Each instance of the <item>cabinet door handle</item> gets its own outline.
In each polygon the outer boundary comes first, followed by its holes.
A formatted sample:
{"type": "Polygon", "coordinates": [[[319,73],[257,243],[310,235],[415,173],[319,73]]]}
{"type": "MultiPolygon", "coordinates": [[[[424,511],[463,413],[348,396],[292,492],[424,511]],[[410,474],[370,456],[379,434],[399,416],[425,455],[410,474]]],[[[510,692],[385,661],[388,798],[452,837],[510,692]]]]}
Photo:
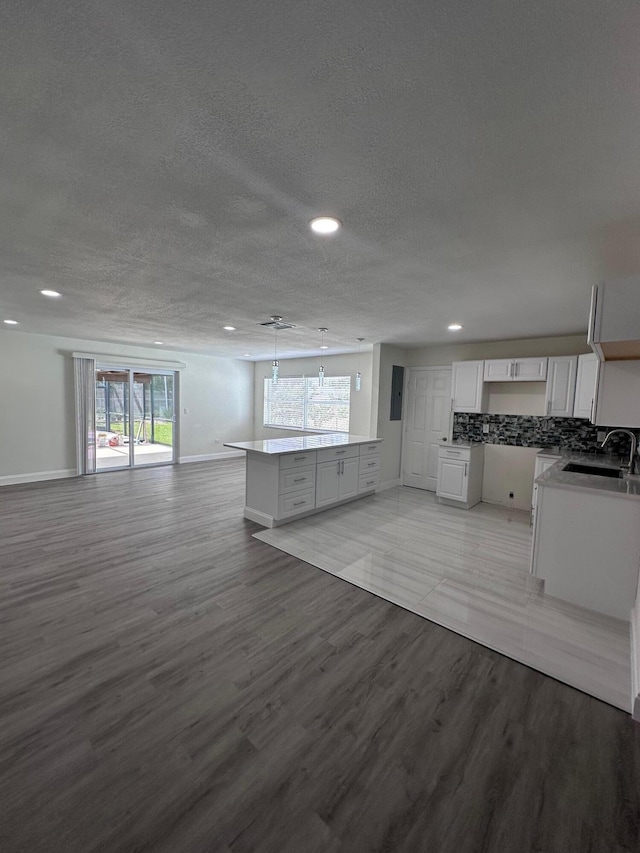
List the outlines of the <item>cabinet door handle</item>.
{"type": "Polygon", "coordinates": [[[305,500],[301,500],[303,501],[294,502],[293,506],[296,506],[303,505],[307,502],[305,500]]]}
{"type": "Polygon", "coordinates": [[[551,401],[550,399],[547,403],[547,412],[546,410],[547,415],[549,415],[551,410],[551,401]]]}
{"type": "Polygon", "coordinates": [[[302,478],[297,478],[292,482],[303,482],[308,478],[304,477],[300,477],[302,478]]]}
{"type": "Polygon", "coordinates": [[[369,462],[371,463],[368,463],[367,467],[376,467],[374,466],[378,463],[374,462],[369,462]]]}
{"type": "Polygon", "coordinates": [[[468,464],[466,461],[464,464],[464,476],[467,477],[467,474],[468,464]]]}
{"type": "Polygon", "coordinates": [[[344,469],[345,463],[343,459],[341,462],[341,474],[344,474],[344,469]]]}
{"type": "Polygon", "coordinates": [[[508,375],[510,378],[513,374],[513,371],[514,365],[512,361],[509,365],[508,375]]]}
{"type": "Polygon", "coordinates": [[[294,461],[300,461],[305,459],[308,457],[305,455],[301,456],[298,456],[294,457],[294,461]]]}
{"type": "Polygon", "coordinates": [[[371,480],[366,482],[366,485],[371,485],[375,484],[375,480],[371,480]]]}
{"type": "Polygon", "coordinates": [[[335,451],[336,455],[338,455],[346,453],[346,450],[345,449],[341,450],[335,451]]]}
{"type": "Polygon", "coordinates": [[[590,414],[590,422],[593,423],[594,421],[594,404],[595,400],[593,397],[591,401],[590,414]]]}

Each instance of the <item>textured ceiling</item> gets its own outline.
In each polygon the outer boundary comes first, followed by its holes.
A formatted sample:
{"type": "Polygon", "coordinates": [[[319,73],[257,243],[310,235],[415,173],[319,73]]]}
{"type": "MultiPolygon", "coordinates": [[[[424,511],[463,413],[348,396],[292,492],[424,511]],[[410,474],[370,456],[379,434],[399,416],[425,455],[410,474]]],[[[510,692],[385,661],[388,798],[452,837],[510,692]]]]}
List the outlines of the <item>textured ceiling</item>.
{"type": "Polygon", "coordinates": [[[318,326],[327,326],[330,351],[354,350],[356,337],[408,346],[450,341],[447,323],[458,319],[465,327],[455,340],[479,340],[577,333],[585,330],[590,286],[601,278],[640,272],[640,8],[635,0],[536,0],[323,1],[265,0],[3,0],[0,10],[0,317],[20,320],[17,330],[140,344],[161,340],[172,348],[234,356],[271,357],[274,334],[255,325],[276,312],[299,328],[279,334],[279,355],[318,352],[318,326]],[[313,236],[306,224],[318,212],[338,215],[346,227],[333,238],[313,236]],[[47,287],[62,291],[61,300],[46,300],[37,290],[47,287]]]}

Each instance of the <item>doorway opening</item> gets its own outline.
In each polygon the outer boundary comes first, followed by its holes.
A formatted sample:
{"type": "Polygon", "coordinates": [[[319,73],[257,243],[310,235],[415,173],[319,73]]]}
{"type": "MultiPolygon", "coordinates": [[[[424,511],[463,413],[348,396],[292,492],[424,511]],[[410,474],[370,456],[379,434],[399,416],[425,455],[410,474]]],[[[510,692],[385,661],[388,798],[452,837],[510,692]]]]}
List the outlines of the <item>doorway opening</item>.
{"type": "Polygon", "coordinates": [[[115,469],[173,463],[175,459],[177,432],[175,399],[176,395],[176,374],[171,371],[145,370],[106,365],[97,365],[95,373],[95,435],[96,471],[100,472],[115,469]]]}

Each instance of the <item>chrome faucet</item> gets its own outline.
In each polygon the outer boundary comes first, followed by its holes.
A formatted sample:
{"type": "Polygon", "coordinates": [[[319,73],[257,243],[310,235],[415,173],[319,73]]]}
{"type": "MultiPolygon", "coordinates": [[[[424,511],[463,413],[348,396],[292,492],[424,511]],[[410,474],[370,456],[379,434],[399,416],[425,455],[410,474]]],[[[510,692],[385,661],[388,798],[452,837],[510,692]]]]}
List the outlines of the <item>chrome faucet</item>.
{"type": "Polygon", "coordinates": [[[609,431],[599,447],[604,448],[611,436],[617,433],[621,433],[629,436],[631,442],[630,453],[628,462],[624,467],[628,468],[629,473],[636,473],[635,469],[637,462],[637,458],[636,454],[637,450],[637,439],[635,434],[631,430],[622,428],[617,428],[609,431]]]}

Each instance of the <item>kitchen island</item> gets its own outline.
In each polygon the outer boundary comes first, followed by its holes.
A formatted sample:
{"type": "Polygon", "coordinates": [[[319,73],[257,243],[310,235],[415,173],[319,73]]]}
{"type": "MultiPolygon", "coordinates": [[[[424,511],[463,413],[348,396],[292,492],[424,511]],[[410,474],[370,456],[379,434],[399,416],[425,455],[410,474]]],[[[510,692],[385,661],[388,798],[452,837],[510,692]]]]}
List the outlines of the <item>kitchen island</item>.
{"type": "Polygon", "coordinates": [[[596,458],[591,454],[566,453],[536,479],[537,497],[532,553],[532,572],[544,580],[545,593],[602,613],[628,621],[635,601],[640,561],[640,476],[609,477],[594,473],[580,473],[565,469],[569,463],[594,469],[615,467],[621,460],[596,458]]]}
{"type": "Polygon", "coordinates": [[[246,492],[244,517],[270,528],[372,494],[379,484],[381,439],[344,433],[329,433],[245,442],[227,442],[224,446],[246,451],[246,492]]]}

